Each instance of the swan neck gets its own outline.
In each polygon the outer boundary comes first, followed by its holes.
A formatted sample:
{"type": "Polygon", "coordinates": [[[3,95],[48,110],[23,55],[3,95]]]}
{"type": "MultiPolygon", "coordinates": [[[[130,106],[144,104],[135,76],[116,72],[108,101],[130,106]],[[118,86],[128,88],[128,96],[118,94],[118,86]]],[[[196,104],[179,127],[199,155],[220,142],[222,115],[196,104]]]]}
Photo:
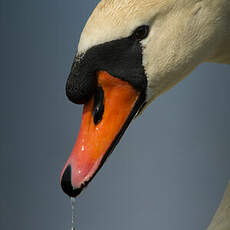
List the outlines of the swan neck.
{"type": "Polygon", "coordinates": [[[216,36],[216,46],[214,50],[215,50],[212,56],[210,57],[209,58],[208,62],[213,62],[223,64],[230,64],[230,25],[229,27],[230,19],[230,1],[228,0],[208,0],[212,2],[217,2],[215,5],[214,10],[217,9],[217,15],[215,24],[218,25],[217,28],[215,38],[216,36]]]}

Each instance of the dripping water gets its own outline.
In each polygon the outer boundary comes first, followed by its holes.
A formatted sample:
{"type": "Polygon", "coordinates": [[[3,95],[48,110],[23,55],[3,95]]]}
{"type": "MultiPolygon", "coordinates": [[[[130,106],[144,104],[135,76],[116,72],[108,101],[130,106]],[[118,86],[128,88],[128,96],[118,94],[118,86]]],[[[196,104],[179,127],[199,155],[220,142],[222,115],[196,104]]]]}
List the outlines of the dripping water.
{"type": "Polygon", "coordinates": [[[72,225],[71,230],[76,230],[75,225],[75,212],[76,198],[71,198],[71,202],[72,212],[72,225]]]}

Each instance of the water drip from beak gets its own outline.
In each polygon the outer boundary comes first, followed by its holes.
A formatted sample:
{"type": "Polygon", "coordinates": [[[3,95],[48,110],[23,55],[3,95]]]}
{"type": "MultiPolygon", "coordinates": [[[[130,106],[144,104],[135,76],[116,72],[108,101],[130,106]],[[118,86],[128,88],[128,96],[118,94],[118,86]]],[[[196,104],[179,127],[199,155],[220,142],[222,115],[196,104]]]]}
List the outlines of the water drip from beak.
{"type": "Polygon", "coordinates": [[[75,225],[75,210],[76,202],[76,198],[73,198],[72,196],[71,200],[72,214],[72,225],[71,230],[76,230],[75,225]]]}

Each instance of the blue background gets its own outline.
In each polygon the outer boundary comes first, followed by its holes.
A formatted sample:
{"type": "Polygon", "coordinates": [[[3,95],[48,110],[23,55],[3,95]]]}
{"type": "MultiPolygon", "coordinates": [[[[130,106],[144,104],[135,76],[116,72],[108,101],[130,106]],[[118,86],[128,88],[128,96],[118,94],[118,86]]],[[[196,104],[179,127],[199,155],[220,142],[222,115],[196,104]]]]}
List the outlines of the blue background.
{"type": "MultiPolygon", "coordinates": [[[[230,69],[228,65],[203,64],[188,77],[167,93],[160,97],[148,107],[144,114],[133,122],[110,158],[97,176],[77,201],[77,225],[79,230],[100,229],[124,229],[201,230],[206,229],[221,199],[227,183],[230,178],[230,157],[229,150],[230,110],[229,101],[230,69]]],[[[47,1],[21,0],[0,0],[0,57],[1,75],[0,94],[1,114],[0,151],[1,155],[0,168],[0,217],[1,229],[8,230],[16,229],[29,230],[53,229],[58,230],[71,229],[71,206],[69,200],[60,189],[59,176],[76,139],[80,124],[82,108],[69,102],[65,95],[65,84],[77,47],[79,36],[88,17],[98,1],[88,0],[51,0],[47,1]]]]}

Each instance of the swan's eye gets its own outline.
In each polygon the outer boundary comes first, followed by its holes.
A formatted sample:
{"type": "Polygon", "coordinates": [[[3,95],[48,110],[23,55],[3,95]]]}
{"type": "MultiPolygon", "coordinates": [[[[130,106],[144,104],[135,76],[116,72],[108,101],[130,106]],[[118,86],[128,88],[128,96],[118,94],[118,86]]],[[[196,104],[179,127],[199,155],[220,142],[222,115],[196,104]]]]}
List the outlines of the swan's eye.
{"type": "Polygon", "coordinates": [[[137,40],[139,40],[139,41],[144,39],[148,36],[149,32],[149,26],[143,25],[145,26],[141,26],[139,27],[133,32],[132,37],[137,40]]]}

